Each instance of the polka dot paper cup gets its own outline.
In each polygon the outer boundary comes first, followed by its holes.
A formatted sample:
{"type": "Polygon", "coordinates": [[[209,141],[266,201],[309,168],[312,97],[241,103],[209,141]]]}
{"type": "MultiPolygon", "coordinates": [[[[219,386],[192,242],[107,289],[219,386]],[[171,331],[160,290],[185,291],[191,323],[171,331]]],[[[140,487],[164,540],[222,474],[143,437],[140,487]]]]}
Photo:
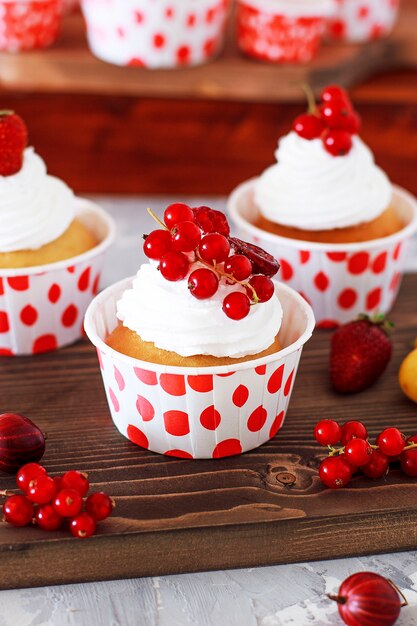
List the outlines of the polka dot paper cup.
{"type": "Polygon", "coordinates": [[[286,285],[276,283],[276,289],[283,308],[283,321],[279,336],[284,349],[264,358],[234,365],[197,368],[166,366],[144,362],[121,354],[108,347],[104,340],[117,325],[116,303],[131,283],[131,277],[114,285],[97,296],[88,309],[85,320],[85,332],[96,347],[105,389],[113,421],[121,434],[140,446],[161,454],[187,458],[216,458],[238,454],[260,446],[275,435],[282,426],[288,406],[303,345],[311,336],[314,326],[313,312],[304,299],[286,285]]]}
{"type": "Polygon", "coordinates": [[[67,260],[36,267],[17,269],[0,269],[0,356],[12,356],[36,354],[53,350],[72,343],[81,338],[83,334],[83,318],[88,305],[97,292],[105,254],[114,239],[114,224],[112,219],[98,206],[84,199],[77,199],[77,217],[97,237],[98,245],[85,253],[67,260]]]}
{"type": "Polygon", "coordinates": [[[103,60],[118,65],[141,66],[151,68],[170,68],[202,64],[217,55],[223,44],[230,0],[151,0],[82,0],[81,5],[86,22],[89,46],[94,55],[103,60]]]}
{"type": "Polygon", "coordinates": [[[383,37],[389,35],[397,19],[399,4],[399,0],[338,0],[336,13],[329,22],[328,33],[330,38],[341,41],[346,41],[356,43],[364,42],[383,37]]]}
{"type": "Polygon", "coordinates": [[[229,198],[228,209],[232,220],[237,228],[238,236],[263,247],[276,257],[281,263],[279,278],[301,293],[313,308],[319,327],[333,327],[351,320],[360,313],[388,313],[395,302],[404,270],[410,239],[417,230],[417,200],[402,188],[394,186],[393,205],[405,224],[403,229],[391,236],[363,243],[341,244],[325,244],[286,238],[261,230],[253,225],[259,213],[254,201],[254,186],[257,179],[252,179],[238,186],[229,198]]]}
{"type": "Polygon", "coordinates": [[[61,25],[62,9],[61,0],[0,0],[0,50],[8,52],[18,52],[48,47],[57,39],[61,25]]]}

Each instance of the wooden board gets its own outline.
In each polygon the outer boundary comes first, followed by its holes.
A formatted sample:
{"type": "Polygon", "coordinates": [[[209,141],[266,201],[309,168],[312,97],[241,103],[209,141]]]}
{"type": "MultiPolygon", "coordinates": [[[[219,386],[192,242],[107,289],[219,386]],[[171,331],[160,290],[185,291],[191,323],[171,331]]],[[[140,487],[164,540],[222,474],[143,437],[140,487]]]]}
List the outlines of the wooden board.
{"type": "MultiPolygon", "coordinates": [[[[385,426],[396,425],[409,435],[417,432],[417,406],[403,397],[396,380],[397,367],[417,333],[417,274],[405,278],[400,297],[392,316],[396,324],[394,358],[382,379],[371,389],[352,397],[339,397],[328,389],[327,366],[329,332],[317,332],[306,346],[286,423],[276,438],[255,451],[231,459],[195,461],[171,459],[139,449],[117,433],[109,417],[94,350],[85,340],[60,352],[32,358],[1,359],[0,397],[2,410],[17,411],[30,416],[48,435],[45,465],[52,474],[72,468],[88,471],[94,489],[104,489],[116,497],[117,507],[113,517],[100,524],[99,534],[85,541],[77,541],[63,532],[46,533],[36,528],[15,529],[0,523],[0,589],[177,573],[341,557],[417,548],[417,482],[394,469],[386,480],[372,481],[362,476],[353,479],[349,487],[337,492],[323,488],[316,473],[322,449],[312,439],[312,429],[317,418],[364,419],[373,437],[385,426]],[[295,478],[294,484],[287,486],[281,473],[291,473],[295,478]]],[[[1,475],[0,489],[13,488],[13,478],[1,475]]]]}
{"type": "Polygon", "coordinates": [[[391,67],[417,66],[417,47],[415,37],[417,18],[417,4],[415,0],[403,0],[399,20],[392,37],[362,45],[327,44],[323,46],[316,60],[308,65],[278,65],[262,63],[243,57],[236,49],[232,34],[223,54],[216,60],[204,66],[173,71],[169,70],[150,71],[138,68],[121,68],[104,63],[94,58],[88,50],[81,16],[77,15],[66,18],[62,35],[58,42],[49,50],[32,52],[16,55],[0,54],[0,87],[11,90],[42,91],[133,95],[150,97],[193,98],[274,102],[305,98],[298,85],[307,82],[316,90],[333,81],[349,86],[373,74],[391,67]]]}

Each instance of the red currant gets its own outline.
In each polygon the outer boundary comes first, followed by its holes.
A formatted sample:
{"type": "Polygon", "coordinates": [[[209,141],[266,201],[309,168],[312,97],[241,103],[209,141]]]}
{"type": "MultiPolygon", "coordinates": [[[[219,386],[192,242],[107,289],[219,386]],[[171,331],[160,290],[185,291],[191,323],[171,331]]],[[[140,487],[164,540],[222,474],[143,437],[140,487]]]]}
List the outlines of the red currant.
{"type": "Polygon", "coordinates": [[[224,261],[228,258],[230,250],[230,244],[226,237],[217,233],[211,233],[204,236],[201,241],[198,247],[198,253],[203,260],[209,263],[220,263],[224,261]]]}
{"type": "Polygon", "coordinates": [[[403,435],[399,429],[392,427],[385,429],[379,434],[376,442],[382,452],[388,456],[393,457],[399,455],[403,450],[405,446],[405,439],[403,435]]]}
{"type": "Polygon", "coordinates": [[[227,237],[230,233],[230,228],[225,214],[220,211],[212,209],[206,206],[202,206],[193,209],[194,219],[197,224],[205,234],[216,232],[227,237]]]}
{"type": "Polygon", "coordinates": [[[164,213],[164,221],[168,228],[171,229],[178,223],[184,221],[193,221],[194,215],[192,209],[187,205],[183,203],[174,203],[167,207],[164,213]]]}
{"type": "Polygon", "coordinates": [[[347,102],[339,99],[340,100],[333,100],[326,102],[319,107],[320,114],[324,123],[326,123],[328,127],[335,129],[346,130],[347,122],[351,113],[351,108],[347,102]]]}
{"type": "Polygon", "coordinates": [[[81,510],[83,501],[81,495],[74,489],[63,489],[59,492],[58,492],[54,500],[53,505],[56,512],[62,517],[72,517],[78,514],[81,510]]]}
{"type": "Polygon", "coordinates": [[[325,446],[333,446],[340,441],[341,433],[341,429],[339,425],[335,420],[325,419],[318,422],[315,427],[314,432],[314,436],[316,440],[320,445],[325,446]]]}
{"type": "Polygon", "coordinates": [[[70,524],[70,530],[72,535],[77,538],[87,538],[93,535],[96,529],[96,523],[93,517],[87,512],[84,512],[71,519],[70,524]]]}
{"type": "Polygon", "coordinates": [[[301,137],[308,140],[312,140],[316,138],[319,138],[325,129],[325,124],[321,118],[315,115],[311,114],[302,114],[295,119],[293,125],[293,130],[301,137]]]}
{"type": "Polygon", "coordinates": [[[408,475],[413,477],[417,477],[417,448],[403,451],[400,456],[401,468],[404,473],[408,475]]]}
{"type": "Polygon", "coordinates": [[[28,498],[33,502],[37,504],[45,504],[51,501],[54,497],[56,493],[56,486],[54,480],[50,477],[46,475],[41,475],[29,482],[29,487],[27,493],[28,498]]]}
{"type": "Polygon", "coordinates": [[[216,274],[208,268],[200,268],[195,270],[189,275],[188,282],[188,288],[193,296],[198,299],[207,299],[214,295],[217,292],[219,284],[219,280],[216,274]]]}
{"type": "Polygon", "coordinates": [[[224,271],[238,281],[243,281],[247,279],[252,273],[252,263],[245,255],[236,254],[227,258],[224,264],[224,271]]]}
{"type": "Polygon", "coordinates": [[[46,471],[44,467],[36,463],[29,463],[22,466],[17,473],[16,478],[16,483],[18,487],[25,493],[26,493],[29,488],[29,483],[33,480],[37,478],[42,475],[46,475],[46,471]]]}
{"type": "Polygon", "coordinates": [[[355,467],[360,467],[367,464],[370,460],[372,453],[372,449],[370,445],[366,440],[362,439],[351,439],[346,445],[344,451],[344,456],[351,465],[355,467]]]}
{"type": "MultiPolygon", "coordinates": [[[[269,277],[262,275],[255,275],[250,278],[249,283],[254,290],[256,294],[257,298],[259,302],[263,303],[271,299],[275,292],[275,287],[273,281],[269,277]]],[[[247,293],[251,300],[255,299],[252,289],[246,288],[247,293]]]]}
{"type": "Polygon", "coordinates": [[[335,456],[331,457],[328,457],[321,462],[319,469],[319,475],[322,482],[328,487],[335,489],[343,487],[348,484],[352,476],[352,468],[344,458],[340,456],[335,456]]]}
{"type": "Polygon", "coordinates": [[[241,292],[233,292],[224,297],[222,308],[224,312],[230,319],[238,321],[244,318],[249,314],[250,308],[250,301],[247,295],[241,292]]]}
{"type": "Polygon", "coordinates": [[[341,130],[334,129],[325,133],[323,139],[323,143],[325,150],[333,156],[343,156],[349,153],[352,146],[352,140],[351,136],[348,132],[341,130]]]}
{"type": "Polygon", "coordinates": [[[199,227],[194,223],[190,221],[184,221],[176,224],[171,231],[172,239],[172,248],[177,251],[184,252],[193,252],[201,240],[201,232],[199,227]]]}
{"type": "Polygon", "coordinates": [[[388,473],[389,467],[389,458],[384,454],[380,450],[374,449],[371,454],[369,460],[367,464],[361,467],[361,469],[365,475],[371,478],[380,478],[388,473]]]}
{"type": "Polygon", "coordinates": [[[352,111],[348,116],[346,120],[345,126],[345,130],[351,134],[358,134],[360,130],[361,126],[361,119],[359,115],[359,114],[354,111],[352,111]]]}
{"type": "Polygon", "coordinates": [[[171,236],[169,232],[165,230],[154,230],[147,236],[144,242],[143,246],[143,250],[146,256],[151,259],[155,260],[159,260],[172,249],[172,241],[171,236]]]}
{"type": "Polygon", "coordinates": [[[62,476],[54,476],[53,478],[56,488],[56,492],[58,492],[61,488],[61,482],[62,476]]]}
{"type": "Polygon", "coordinates": [[[181,280],[185,278],[189,270],[190,262],[186,255],[180,252],[173,251],[166,254],[165,256],[161,258],[159,268],[162,275],[166,280],[173,281],[181,280]]]}
{"type": "Polygon", "coordinates": [[[62,477],[60,483],[60,489],[73,489],[79,493],[83,497],[88,493],[89,487],[89,483],[87,475],[78,471],[74,470],[70,470],[65,473],[62,477]]]}
{"type": "Polygon", "coordinates": [[[355,438],[362,439],[366,440],[368,437],[368,433],[366,428],[362,422],[354,420],[346,422],[342,426],[342,430],[340,442],[344,447],[350,440],[355,438]]]}
{"type": "Polygon", "coordinates": [[[330,85],[323,89],[320,97],[323,102],[329,102],[334,99],[339,100],[343,100],[349,103],[350,102],[348,94],[345,89],[337,85],[330,85]]]}
{"type": "Polygon", "coordinates": [[[49,531],[57,530],[62,524],[63,520],[61,516],[57,513],[52,504],[45,504],[38,507],[35,514],[35,517],[37,525],[44,530],[49,531]]]}
{"type": "Polygon", "coordinates": [[[15,527],[22,527],[28,525],[33,518],[34,510],[32,502],[24,495],[12,495],[4,502],[3,506],[4,520],[15,527]]]}
{"type": "Polygon", "coordinates": [[[87,499],[86,502],[86,510],[96,521],[100,521],[105,519],[110,516],[115,506],[114,500],[105,493],[103,492],[92,493],[87,499]]]}

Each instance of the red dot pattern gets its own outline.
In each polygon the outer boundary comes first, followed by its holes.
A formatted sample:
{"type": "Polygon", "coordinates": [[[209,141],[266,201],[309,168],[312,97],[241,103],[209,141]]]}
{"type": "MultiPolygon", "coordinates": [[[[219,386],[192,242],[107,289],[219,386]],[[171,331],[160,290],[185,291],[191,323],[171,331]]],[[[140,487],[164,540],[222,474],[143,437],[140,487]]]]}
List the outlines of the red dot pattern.
{"type": "Polygon", "coordinates": [[[258,366],[255,368],[255,372],[259,375],[263,376],[265,374],[266,370],[266,365],[260,365],[262,366],[258,366]]]}
{"type": "Polygon", "coordinates": [[[237,439],[228,439],[222,441],[216,445],[212,453],[212,458],[220,458],[224,457],[237,455],[242,453],[242,447],[240,441],[237,439]]]}
{"type": "Polygon", "coordinates": [[[259,406],[250,415],[247,423],[247,427],[249,431],[254,432],[258,432],[262,428],[266,421],[267,417],[267,411],[263,406],[259,406]]]}
{"type": "Polygon", "coordinates": [[[372,290],[367,294],[366,299],[366,308],[368,311],[376,309],[380,304],[382,295],[382,289],[379,287],[372,290]]]}
{"type": "Polygon", "coordinates": [[[61,288],[58,284],[54,283],[50,288],[48,292],[48,298],[51,303],[54,304],[59,301],[62,292],[61,288]]]}
{"type": "Polygon", "coordinates": [[[195,391],[201,393],[205,393],[209,392],[213,390],[213,375],[191,375],[187,377],[187,381],[190,387],[195,391]]]}
{"type": "Polygon", "coordinates": [[[323,292],[327,290],[329,286],[330,282],[328,277],[325,273],[321,271],[321,272],[317,273],[315,277],[314,278],[314,283],[316,287],[318,290],[323,292]]]}
{"type": "Polygon", "coordinates": [[[365,252],[358,252],[351,256],[348,262],[348,270],[351,274],[356,275],[361,274],[367,270],[369,263],[370,257],[369,253],[365,252]]]}
{"type": "Polygon", "coordinates": [[[221,420],[221,416],[219,412],[215,409],[216,408],[212,405],[203,410],[200,416],[200,421],[202,426],[208,430],[216,430],[220,424],[221,420]]]}
{"type": "Polygon", "coordinates": [[[153,419],[155,415],[155,411],[153,406],[150,401],[142,396],[138,395],[136,406],[138,412],[144,421],[149,421],[153,419]]]}
{"type": "Polygon", "coordinates": [[[284,365],[280,365],[273,373],[269,379],[267,386],[268,391],[273,394],[278,392],[282,385],[283,376],[284,372],[284,365]]]}
{"type": "Polygon", "coordinates": [[[140,429],[133,425],[129,425],[127,429],[127,437],[134,443],[139,446],[147,449],[149,447],[149,443],[148,439],[144,433],[140,429]]]}
{"type": "Polygon", "coordinates": [[[61,21],[61,3],[52,2],[45,0],[41,0],[35,1],[34,0],[17,4],[13,2],[5,3],[2,9],[2,40],[1,45],[3,50],[15,52],[41,48],[48,46],[57,38],[61,21]]]}
{"type": "Polygon", "coordinates": [[[118,387],[120,391],[124,390],[126,385],[123,376],[120,371],[115,365],[114,368],[114,376],[118,387]]]}
{"type": "Polygon", "coordinates": [[[188,459],[193,459],[193,457],[190,453],[183,450],[177,449],[173,449],[164,452],[164,455],[174,457],[176,457],[188,459]]]}
{"type": "Polygon", "coordinates": [[[347,288],[340,292],[338,299],[338,304],[341,308],[346,309],[350,309],[356,304],[358,297],[357,292],[351,288],[347,288]]]}
{"type": "Polygon", "coordinates": [[[13,290],[18,291],[24,291],[28,290],[29,286],[29,277],[25,276],[18,276],[14,277],[10,277],[6,279],[8,284],[13,290]]]}
{"type": "Polygon", "coordinates": [[[287,396],[288,396],[291,390],[292,383],[294,375],[294,370],[293,370],[288,377],[285,384],[284,391],[284,395],[287,396]]]}
{"type": "Polygon", "coordinates": [[[78,310],[76,306],[72,304],[65,309],[65,310],[62,315],[62,324],[63,326],[68,328],[74,325],[78,317],[78,310]]]}
{"type": "Polygon", "coordinates": [[[27,305],[22,309],[20,314],[20,318],[23,324],[27,326],[33,326],[36,322],[39,316],[37,311],[33,306],[29,305],[27,305]]]}
{"type": "Polygon", "coordinates": [[[288,281],[292,279],[294,274],[294,271],[292,266],[288,261],[284,259],[280,259],[280,278],[284,281],[288,281]]]}
{"type": "Polygon", "coordinates": [[[87,290],[89,286],[90,282],[91,271],[91,267],[87,267],[82,273],[79,278],[78,283],[78,289],[83,292],[87,290]]]}
{"type": "Polygon", "coordinates": [[[166,432],[172,435],[177,436],[182,436],[187,435],[190,431],[189,420],[188,415],[186,412],[178,410],[171,410],[165,412],[163,416],[165,425],[166,432]]]}
{"type": "Polygon", "coordinates": [[[269,432],[269,437],[272,438],[275,436],[281,427],[285,417],[285,412],[281,411],[276,417],[273,422],[269,432]]]}
{"type": "Polygon", "coordinates": [[[5,311],[0,311],[0,333],[5,333],[9,331],[10,327],[8,315],[5,311]]]}
{"type": "Polygon", "coordinates": [[[234,391],[232,396],[232,400],[234,405],[240,408],[244,406],[246,403],[249,397],[249,391],[248,389],[245,385],[241,384],[234,391]]]}
{"type": "Polygon", "coordinates": [[[175,374],[161,374],[159,379],[161,386],[164,390],[167,393],[174,396],[180,396],[184,395],[186,391],[185,384],[184,376],[175,374]]]}
{"type": "Polygon", "coordinates": [[[157,376],[155,372],[135,367],[134,368],[134,372],[137,377],[139,380],[147,385],[157,385],[158,381],[157,376]]]}

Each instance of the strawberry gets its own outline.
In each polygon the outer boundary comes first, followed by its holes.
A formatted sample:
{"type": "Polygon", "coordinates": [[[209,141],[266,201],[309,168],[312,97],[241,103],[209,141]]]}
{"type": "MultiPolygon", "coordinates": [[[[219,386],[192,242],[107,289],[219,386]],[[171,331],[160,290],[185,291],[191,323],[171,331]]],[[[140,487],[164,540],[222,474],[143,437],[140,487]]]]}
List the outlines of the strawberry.
{"type": "Polygon", "coordinates": [[[383,315],[379,315],[372,319],[362,314],[357,320],[347,323],[335,331],[331,339],[330,364],[330,378],[333,388],[340,393],[356,393],[369,387],[379,378],[386,368],[392,355],[392,344],[387,332],[392,325],[383,315]]]}
{"type": "Polygon", "coordinates": [[[9,176],[19,172],[22,166],[24,150],[27,144],[27,129],[23,120],[12,111],[0,111],[0,175],[5,176],[9,176]]]}

